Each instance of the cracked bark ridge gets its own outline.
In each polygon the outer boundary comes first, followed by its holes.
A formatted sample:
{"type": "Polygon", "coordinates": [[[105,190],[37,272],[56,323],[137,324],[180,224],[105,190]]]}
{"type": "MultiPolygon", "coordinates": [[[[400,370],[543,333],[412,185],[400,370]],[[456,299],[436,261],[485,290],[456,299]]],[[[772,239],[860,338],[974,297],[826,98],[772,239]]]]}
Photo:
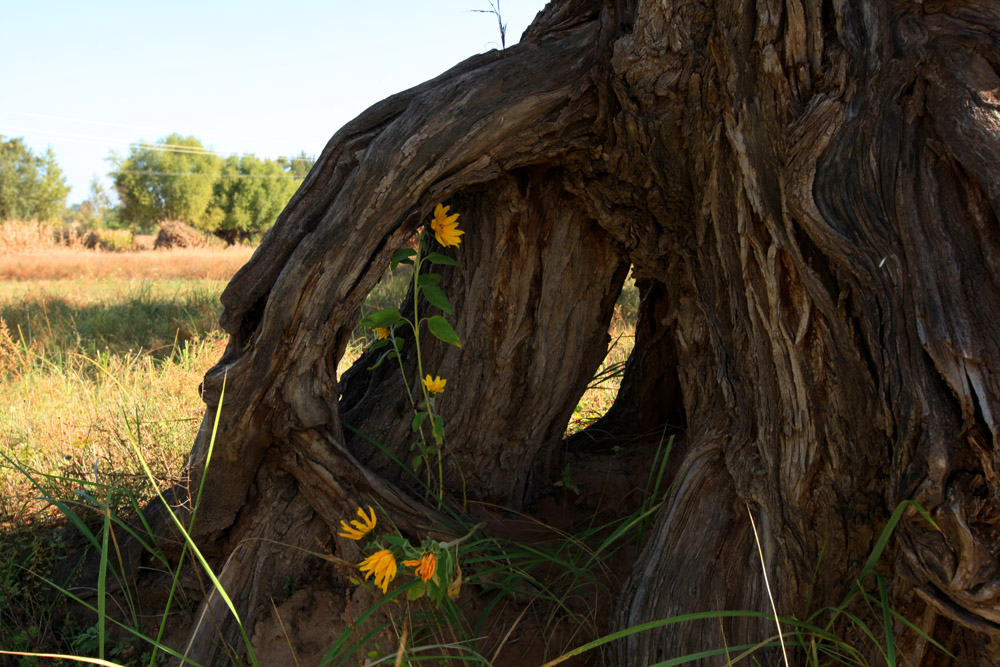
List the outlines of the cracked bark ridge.
{"type": "MultiPolygon", "coordinates": [[[[409,443],[397,375],[358,365],[338,384],[335,370],[366,294],[440,200],[463,214],[462,267],[445,275],[464,347],[430,349],[434,372],[450,379],[440,407],[448,414],[449,439],[472,496],[524,508],[545,487],[568,415],[602,354],[615,297],[630,263],[645,293],[640,335],[619,400],[603,427],[614,436],[674,419],[686,427],[681,472],[619,601],[618,627],[681,613],[734,607],[768,612],[747,511],[755,516],[780,613],[800,616],[841,601],[897,503],[913,498],[934,516],[941,531],[908,514],[882,563],[896,610],[966,660],[999,659],[1000,567],[997,561],[1000,263],[1000,8],[977,0],[898,3],[855,0],[571,1],[549,3],[517,47],[471,58],[431,81],[380,102],[336,133],[267,238],[223,294],[230,345],[203,385],[211,416],[226,380],[223,419],[195,537],[220,564],[247,624],[262,615],[270,585],[303,564],[266,540],[301,546],[320,541],[348,560],[355,546],[332,538],[339,518],[375,498],[404,530],[435,520],[378,451],[343,432],[345,421],[403,454],[409,443]]],[[[634,635],[618,644],[615,665],[643,665],[683,653],[760,640],[772,630],[756,621],[686,624],[634,635]]],[[[205,621],[192,631],[189,654],[205,665],[224,662],[205,621]]],[[[914,665],[942,659],[919,636],[899,625],[898,647],[914,665]]],[[[209,442],[204,428],[192,451],[191,470],[199,470],[209,442]]],[[[236,646],[234,625],[217,615],[222,637],[236,646]]],[[[217,612],[208,599],[200,619],[217,612]]]]}

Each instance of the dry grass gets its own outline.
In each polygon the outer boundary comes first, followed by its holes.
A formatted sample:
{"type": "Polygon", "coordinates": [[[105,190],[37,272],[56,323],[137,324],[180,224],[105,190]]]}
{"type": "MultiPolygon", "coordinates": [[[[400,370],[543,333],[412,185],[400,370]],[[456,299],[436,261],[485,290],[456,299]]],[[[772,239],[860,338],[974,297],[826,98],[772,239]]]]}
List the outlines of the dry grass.
{"type": "MultiPolygon", "coordinates": [[[[43,475],[52,475],[44,484],[53,489],[55,497],[71,497],[78,486],[73,478],[118,485],[132,490],[138,498],[151,495],[131,443],[137,443],[144,458],[164,484],[173,481],[170,476],[180,472],[205,409],[196,389],[205,372],[221,355],[225,340],[211,337],[178,348],[169,364],[140,353],[83,355],[67,358],[60,364],[42,368],[30,352],[17,358],[5,357],[5,365],[19,366],[23,372],[8,375],[1,384],[4,395],[4,424],[0,431],[0,450],[19,465],[43,475]]],[[[5,461],[0,462],[0,530],[27,523],[46,507],[35,499],[38,493],[21,474],[5,461]]]]}
{"type": "Polygon", "coordinates": [[[605,414],[614,402],[620,386],[625,364],[634,347],[635,341],[635,328],[638,315],[638,292],[633,281],[630,277],[624,286],[617,302],[609,328],[610,342],[606,356],[584,394],[579,400],[566,431],[567,435],[582,430],[605,414]]]}
{"type": "Polygon", "coordinates": [[[112,252],[56,247],[43,252],[35,251],[0,254],[0,281],[89,280],[112,278],[122,280],[193,279],[228,280],[250,258],[254,249],[246,246],[235,246],[224,250],[208,249],[176,249],[149,251],[112,252]]]}
{"type": "Polygon", "coordinates": [[[75,478],[117,484],[134,490],[138,496],[150,494],[132,445],[137,443],[143,455],[165,482],[181,468],[205,408],[196,389],[206,370],[220,357],[226,336],[217,328],[218,294],[224,283],[201,281],[167,281],[139,283],[106,280],[102,282],[0,283],[0,411],[0,452],[14,461],[0,460],[0,529],[26,523],[44,507],[32,498],[39,495],[15,465],[50,476],[44,484],[53,486],[57,497],[73,497],[75,478]]]}
{"type": "Polygon", "coordinates": [[[58,247],[62,239],[55,226],[51,223],[35,221],[9,221],[0,221],[0,255],[12,252],[45,251],[58,247]]]}
{"type": "Polygon", "coordinates": [[[130,231],[101,229],[82,234],[76,227],[47,222],[6,220],[0,223],[0,281],[98,280],[108,278],[123,280],[195,279],[228,280],[252,255],[254,247],[236,246],[228,248],[181,248],[151,251],[153,236],[134,236],[130,231]]]}

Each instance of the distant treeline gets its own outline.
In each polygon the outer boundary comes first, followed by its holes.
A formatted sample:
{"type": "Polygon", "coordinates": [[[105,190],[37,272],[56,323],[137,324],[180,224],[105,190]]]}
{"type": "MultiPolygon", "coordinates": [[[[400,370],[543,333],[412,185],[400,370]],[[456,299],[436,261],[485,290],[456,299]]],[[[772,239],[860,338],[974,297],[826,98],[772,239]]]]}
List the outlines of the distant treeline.
{"type": "Polygon", "coordinates": [[[293,158],[263,159],[250,155],[222,157],[205,148],[196,138],[174,133],[152,144],[135,143],[125,155],[113,151],[108,159],[113,168],[108,172],[119,200],[116,205],[97,179],[92,180],[88,199],[71,207],[65,206],[69,188],[51,150],[40,156],[34,155],[21,139],[0,136],[0,219],[49,220],[60,218],[92,228],[125,228],[140,232],[150,231],[164,220],[181,220],[202,231],[213,233],[231,242],[258,239],[273,223],[316,160],[303,152],[293,158]]]}

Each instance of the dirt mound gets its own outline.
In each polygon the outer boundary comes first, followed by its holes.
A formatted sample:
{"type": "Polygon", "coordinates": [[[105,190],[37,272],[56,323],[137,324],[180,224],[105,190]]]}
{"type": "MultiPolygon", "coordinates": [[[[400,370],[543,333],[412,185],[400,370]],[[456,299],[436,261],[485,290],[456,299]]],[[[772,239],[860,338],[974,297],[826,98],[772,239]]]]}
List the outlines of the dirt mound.
{"type": "Polygon", "coordinates": [[[185,223],[178,221],[169,221],[162,223],[154,244],[155,249],[166,248],[192,248],[205,247],[207,243],[204,235],[185,223]]]}

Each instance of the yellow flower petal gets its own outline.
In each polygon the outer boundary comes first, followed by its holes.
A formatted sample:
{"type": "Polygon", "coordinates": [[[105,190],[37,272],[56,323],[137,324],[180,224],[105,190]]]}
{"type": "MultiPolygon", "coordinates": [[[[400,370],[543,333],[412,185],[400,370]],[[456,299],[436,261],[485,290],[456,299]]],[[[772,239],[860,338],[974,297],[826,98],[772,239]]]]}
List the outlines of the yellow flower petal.
{"type": "Polygon", "coordinates": [[[447,380],[437,376],[433,378],[428,374],[422,381],[423,384],[427,391],[434,395],[444,391],[447,380]]]}
{"type": "Polygon", "coordinates": [[[343,532],[337,534],[354,540],[360,540],[376,526],[376,519],[374,511],[370,505],[369,508],[370,518],[359,506],[357,513],[361,520],[351,520],[350,525],[345,521],[341,519],[341,527],[343,532]]]}
{"type": "Polygon", "coordinates": [[[416,567],[415,573],[426,583],[433,577],[436,566],[436,560],[433,552],[429,552],[424,554],[420,560],[408,560],[401,562],[405,566],[416,567]]]}
{"type": "Polygon", "coordinates": [[[389,337],[390,333],[389,328],[379,327],[375,327],[374,332],[379,340],[384,339],[389,337]]]}
{"type": "Polygon", "coordinates": [[[457,221],[460,214],[447,215],[450,206],[445,206],[438,204],[435,209],[431,227],[439,244],[446,247],[451,246],[458,246],[461,242],[460,236],[466,232],[458,230],[457,221]]]}
{"type": "Polygon", "coordinates": [[[373,573],[375,576],[375,585],[382,589],[384,594],[387,590],[388,584],[395,578],[397,571],[397,566],[395,558],[391,551],[384,549],[368,557],[363,562],[359,564],[359,569],[366,574],[365,579],[367,580],[373,573]]]}

